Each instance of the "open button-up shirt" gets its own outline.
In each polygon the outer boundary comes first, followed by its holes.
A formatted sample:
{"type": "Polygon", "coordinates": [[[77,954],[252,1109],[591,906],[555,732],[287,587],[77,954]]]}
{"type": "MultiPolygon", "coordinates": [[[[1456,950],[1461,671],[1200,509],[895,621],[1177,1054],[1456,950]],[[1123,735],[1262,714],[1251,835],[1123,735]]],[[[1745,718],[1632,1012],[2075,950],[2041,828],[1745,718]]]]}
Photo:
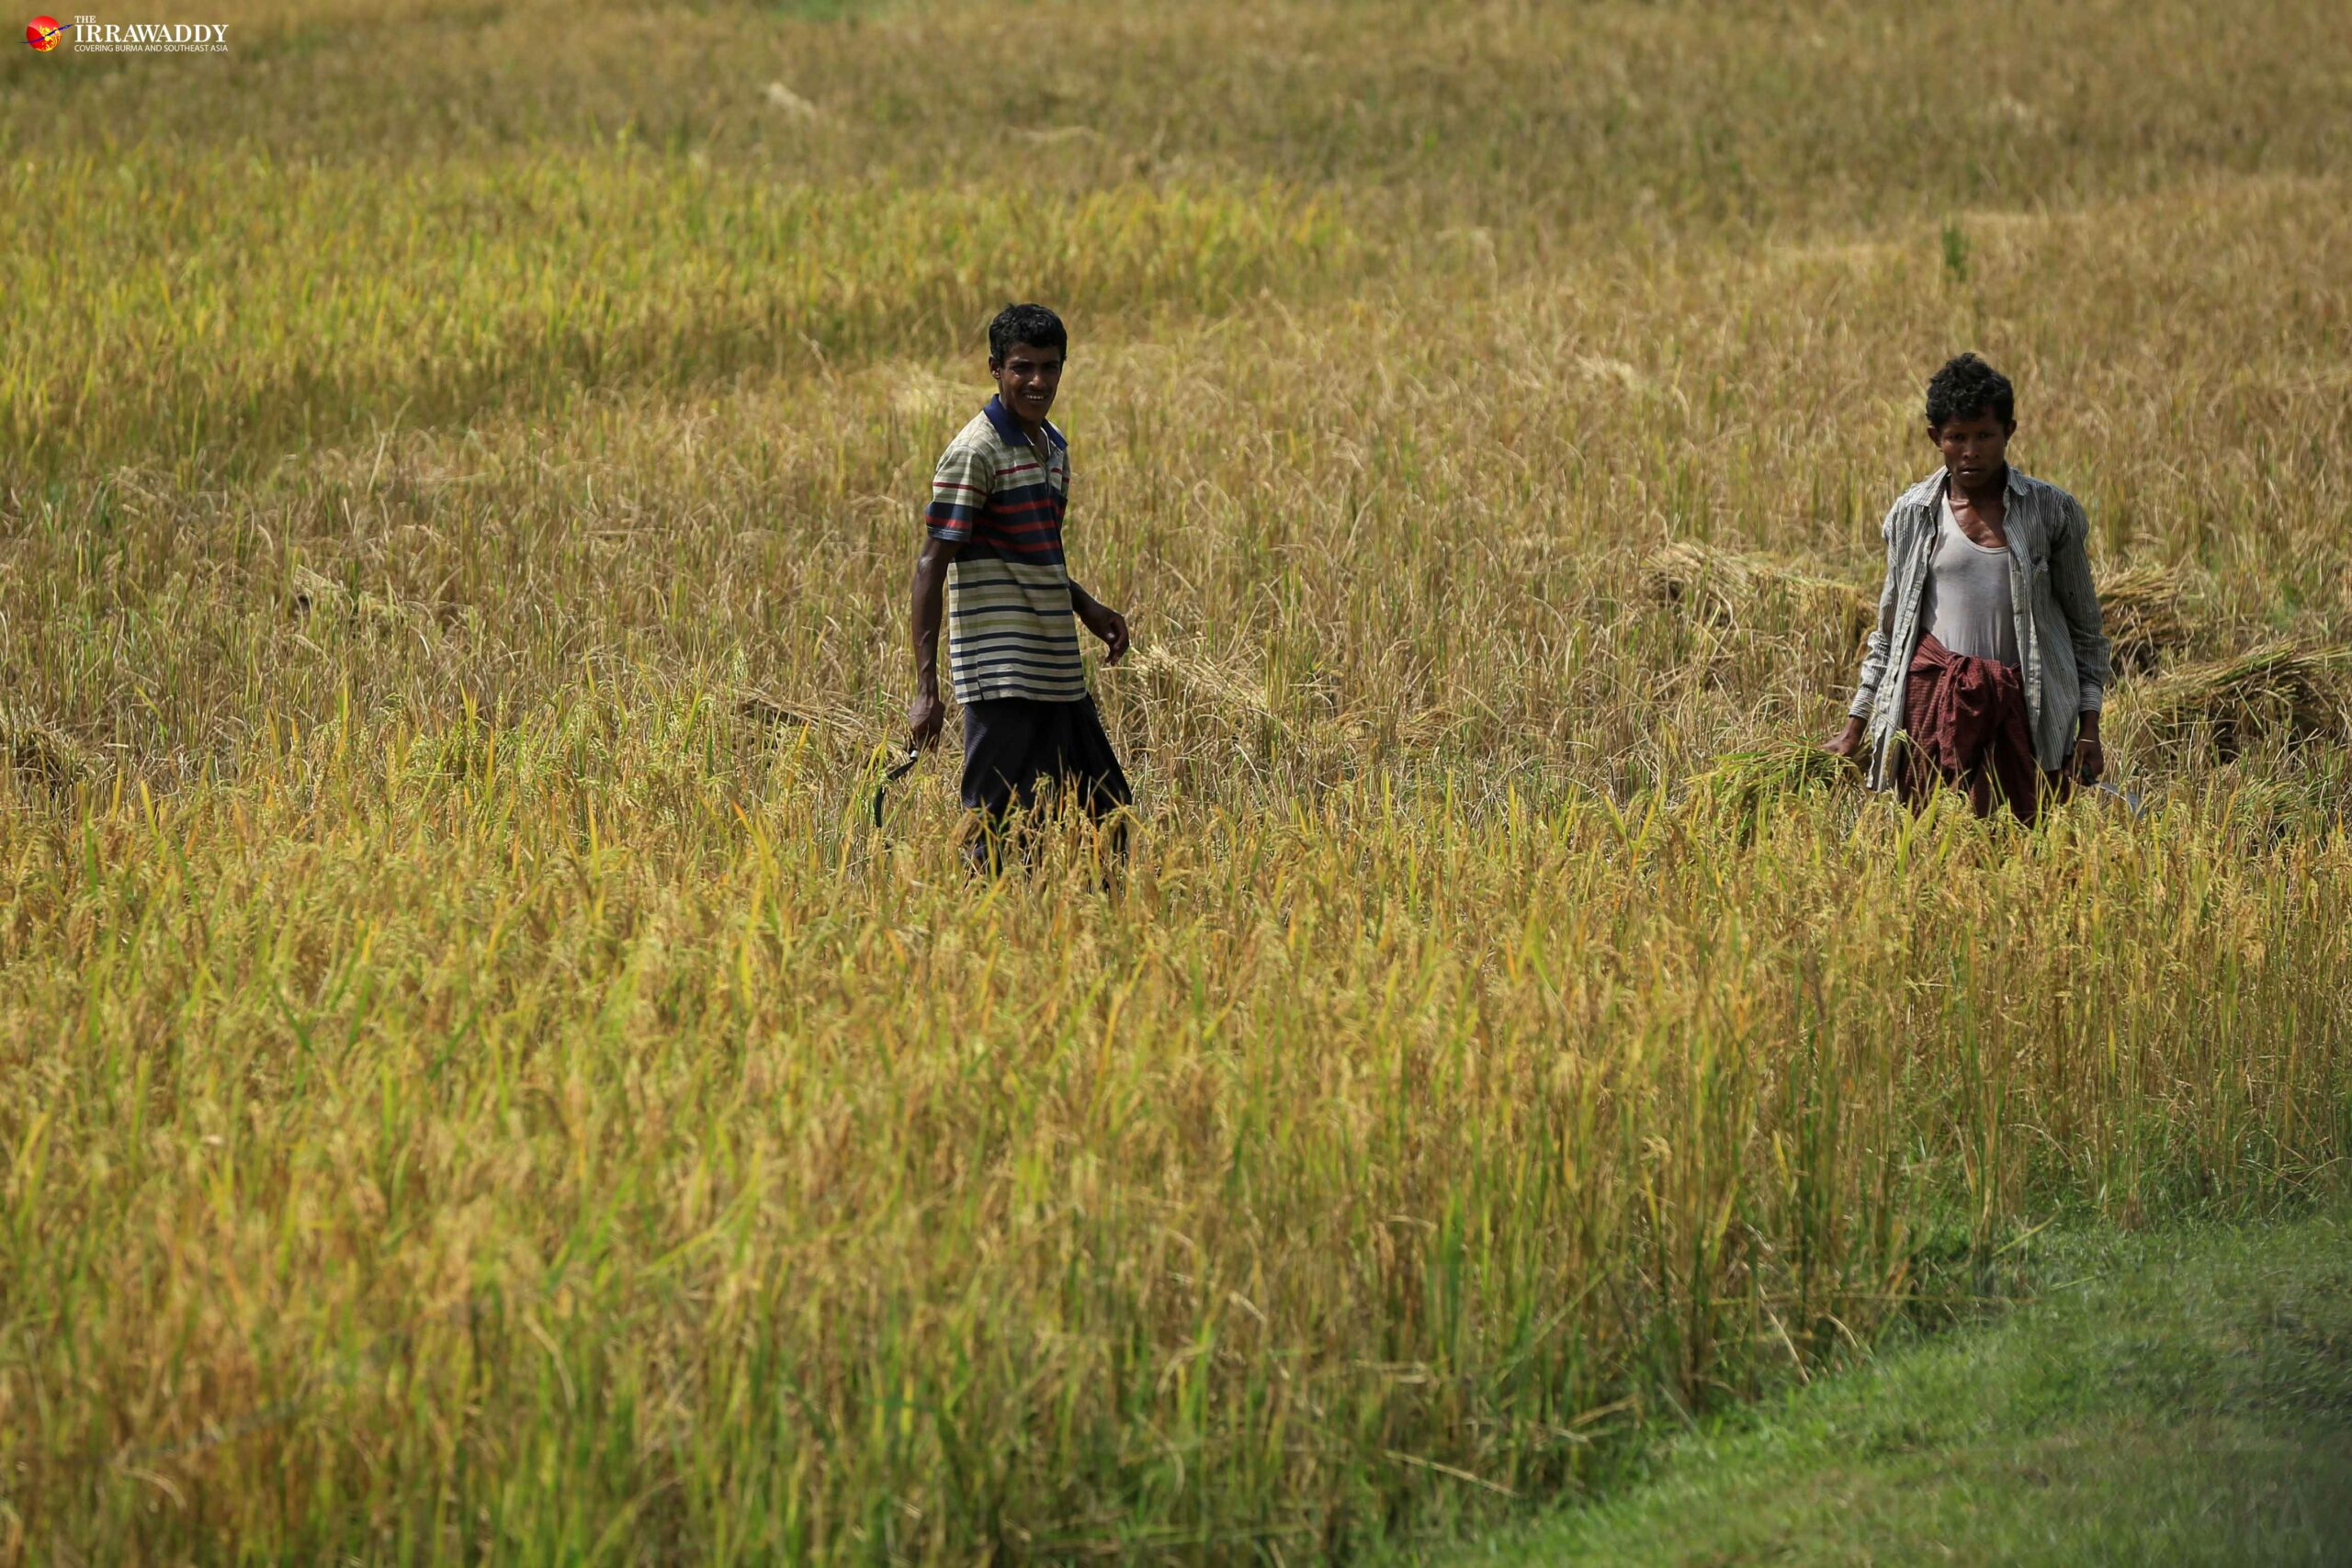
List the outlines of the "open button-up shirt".
{"type": "MultiPolygon", "coordinates": [[[[2079,714],[2100,709],[2110,675],[2110,656],[2086,550],[2087,523],[2080,504],[2065,491],[2011,468],[2007,470],[2005,527],[2019,664],[2037,761],[2046,772],[2063,768],[2075,742],[2079,714]]],[[[1889,788],[1894,777],[1893,739],[1902,728],[1908,669],[1921,633],[1920,615],[1949,478],[1940,470],[1902,493],[1885,518],[1886,567],[1876,624],[1871,632],[1849,715],[1865,719],[1869,783],[1872,788],[1889,788]]]]}

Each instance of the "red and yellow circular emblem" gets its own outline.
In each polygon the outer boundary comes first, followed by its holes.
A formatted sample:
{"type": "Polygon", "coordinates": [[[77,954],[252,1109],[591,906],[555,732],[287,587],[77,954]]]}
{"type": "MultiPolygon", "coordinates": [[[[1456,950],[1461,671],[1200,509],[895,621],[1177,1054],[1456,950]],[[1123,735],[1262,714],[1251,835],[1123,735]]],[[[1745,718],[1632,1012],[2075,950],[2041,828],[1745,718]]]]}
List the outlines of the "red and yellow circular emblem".
{"type": "Polygon", "coordinates": [[[27,38],[31,48],[37,51],[49,51],[57,48],[63,36],[63,30],[55,18],[44,16],[33,18],[27,28],[27,38]]]}

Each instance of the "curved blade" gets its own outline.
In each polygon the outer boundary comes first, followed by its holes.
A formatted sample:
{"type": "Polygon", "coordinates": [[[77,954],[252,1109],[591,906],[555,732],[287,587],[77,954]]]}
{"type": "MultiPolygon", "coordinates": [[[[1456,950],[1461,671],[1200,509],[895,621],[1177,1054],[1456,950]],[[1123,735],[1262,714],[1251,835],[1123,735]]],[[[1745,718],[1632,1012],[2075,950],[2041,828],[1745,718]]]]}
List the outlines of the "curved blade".
{"type": "Polygon", "coordinates": [[[2135,818],[2143,814],[2145,808],[2145,804],[2142,796],[2134,792],[2127,792],[2101,780],[2093,786],[2096,791],[2109,796],[2121,805],[2130,816],[2135,818]]]}
{"type": "Polygon", "coordinates": [[[873,794],[871,804],[871,816],[875,829],[880,829],[883,823],[885,797],[888,787],[907,775],[919,762],[922,753],[920,748],[910,742],[901,760],[888,769],[873,794]]]}

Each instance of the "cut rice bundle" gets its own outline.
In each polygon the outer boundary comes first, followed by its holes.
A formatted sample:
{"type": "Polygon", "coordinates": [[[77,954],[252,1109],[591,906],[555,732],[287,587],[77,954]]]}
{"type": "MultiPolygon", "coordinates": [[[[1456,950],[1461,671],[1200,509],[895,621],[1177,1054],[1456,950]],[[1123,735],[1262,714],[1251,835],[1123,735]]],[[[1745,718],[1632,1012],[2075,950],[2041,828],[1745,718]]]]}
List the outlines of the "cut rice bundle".
{"type": "Polygon", "coordinates": [[[94,760],[85,748],[28,709],[17,705],[0,705],[0,761],[21,781],[33,781],[53,796],[61,797],[70,794],[77,783],[95,774],[94,760]]]}
{"type": "Polygon", "coordinates": [[[760,690],[740,693],[736,711],[743,717],[761,724],[794,728],[803,728],[849,735],[863,734],[869,727],[864,716],[840,704],[778,697],[760,690]]]}
{"type": "Polygon", "coordinates": [[[1125,675],[1145,681],[1156,698],[1204,707],[1228,717],[1258,721],[1273,719],[1275,711],[1263,684],[1215,660],[1198,648],[1187,653],[1160,643],[1136,650],[1119,668],[1125,675]]]}
{"type": "Polygon", "coordinates": [[[2210,641],[2212,626],[2205,583],[2190,569],[2151,564],[2135,567],[2099,580],[2098,587],[2105,630],[2110,643],[2115,671],[2120,674],[2143,674],[2210,641]]]}
{"type": "Polygon", "coordinates": [[[1751,834],[1765,807],[1771,803],[1830,788],[1859,776],[1850,762],[1809,741],[1777,741],[1761,747],[1724,754],[1712,768],[1689,779],[1681,803],[1684,809],[1738,828],[1744,837],[1751,834]]]}
{"type": "Polygon", "coordinates": [[[2160,746],[2209,745],[2222,761],[2232,760],[2262,739],[2276,737],[2291,743],[2344,739],[2352,717],[2352,696],[2345,689],[2352,670],[2352,648],[2317,649],[2284,641],[2269,643],[2233,657],[2177,667],[2161,677],[2128,687],[2122,705],[2138,726],[2160,746]]]}
{"type": "Polygon", "coordinates": [[[1102,666],[1098,692],[1106,724],[1123,738],[1122,749],[1138,766],[1148,766],[1172,782],[1186,783],[1215,779],[1235,767],[1266,768],[1280,758],[1285,769],[1302,765],[1310,755],[1319,755],[1335,737],[1330,727],[1313,723],[1320,715],[1300,710],[1300,687],[1278,688],[1259,670],[1238,659],[1219,659],[1199,639],[1177,644],[1158,641],[1134,649],[1117,666],[1102,666]]]}
{"type": "Polygon", "coordinates": [[[1708,624],[1733,629],[1755,629],[1769,604],[1781,600],[1803,621],[1832,625],[1849,641],[1859,641],[1867,632],[1876,614],[1875,599],[1849,582],[1818,576],[1770,558],[1737,553],[1679,540],[1654,551],[1645,566],[1645,578],[1654,598],[1679,606],[1708,624]]]}

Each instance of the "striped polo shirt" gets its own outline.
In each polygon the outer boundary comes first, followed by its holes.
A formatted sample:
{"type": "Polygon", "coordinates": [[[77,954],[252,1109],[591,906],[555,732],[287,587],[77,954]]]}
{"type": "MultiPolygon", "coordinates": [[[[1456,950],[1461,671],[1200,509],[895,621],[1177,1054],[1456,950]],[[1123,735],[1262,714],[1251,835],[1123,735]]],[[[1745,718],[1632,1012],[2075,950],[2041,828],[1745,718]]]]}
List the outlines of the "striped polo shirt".
{"type": "Polygon", "coordinates": [[[1049,423],[1044,455],[1033,447],[1019,421],[995,398],[957,434],[939,460],[925,519],[931,537],[961,545],[949,573],[948,617],[952,684],[956,700],[963,704],[1008,698],[1074,702],[1088,694],[1060,534],[1070,483],[1067,440],[1049,423]]]}

